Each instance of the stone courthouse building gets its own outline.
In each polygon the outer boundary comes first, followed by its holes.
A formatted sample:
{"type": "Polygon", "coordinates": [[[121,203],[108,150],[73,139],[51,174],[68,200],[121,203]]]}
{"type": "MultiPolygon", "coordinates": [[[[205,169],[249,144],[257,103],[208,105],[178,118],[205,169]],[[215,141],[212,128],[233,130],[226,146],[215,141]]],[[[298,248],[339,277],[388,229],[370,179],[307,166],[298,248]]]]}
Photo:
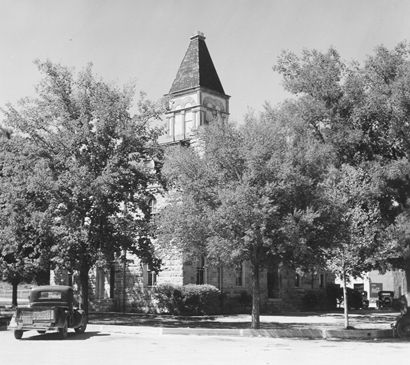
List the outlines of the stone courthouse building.
{"type": "MultiPolygon", "coordinates": [[[[121,264],[117,264],[110,270],[96,270],[93,304],[95,310],[120,309],[128,310],[132,306],[146,311],[150,306],[150,290],[156,285],[168,283],[179,285],[194,284],[211,284],[233,298],[239,297],[245,293],[251,294],[251,282],[249,267],[245,262],[237,268],[208,266],[205,257],[185,260],[182,254],[175,254],[163,258],[162,271],[157,275],[135,257],[129,257],[121,264]]],[[[216,70],[206,44],[204,35],[200,32],[191,37],[187,50],[168,94],[170,108],[166,114],[166,134],[160,137],[160,144],[169,145],[182,143],[189,144],[199,126],[209,123],[218,118],[227,119],[229,115],[229,102],[230,96],[226,94],[216,70]]],[[[281,266],[278,262],[273,264],[260,275],[261,280],[262,308],[273,311],[284,305],[288,306],[291,298],[300,297],[306,290],[324,288],[328,282],[333,282],[334,277],[321,272],[307,275],[298,274],[281,266]]],[[[154,210],[156,202],[152,203],[154,210]]]]}

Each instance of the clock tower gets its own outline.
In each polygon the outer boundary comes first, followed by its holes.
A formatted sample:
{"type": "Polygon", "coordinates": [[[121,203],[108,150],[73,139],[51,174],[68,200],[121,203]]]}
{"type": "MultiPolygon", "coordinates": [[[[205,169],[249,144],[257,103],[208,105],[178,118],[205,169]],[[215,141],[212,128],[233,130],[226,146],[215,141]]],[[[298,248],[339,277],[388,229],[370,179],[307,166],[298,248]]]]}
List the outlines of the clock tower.
{"type": "Polygon", "coordinates": [[[199,32],[190,38],[190,43],[167,96],[169,97],[169,109],[166,114],[167,128],[167,133],[159,139],[161,143],[176,143],[190,140],[199,126],[220,119],[225,120],[229,114],[229,100],[230,96],[226,95],[217,73],[205,42],[205,37],[203,33],[199,32]]]}

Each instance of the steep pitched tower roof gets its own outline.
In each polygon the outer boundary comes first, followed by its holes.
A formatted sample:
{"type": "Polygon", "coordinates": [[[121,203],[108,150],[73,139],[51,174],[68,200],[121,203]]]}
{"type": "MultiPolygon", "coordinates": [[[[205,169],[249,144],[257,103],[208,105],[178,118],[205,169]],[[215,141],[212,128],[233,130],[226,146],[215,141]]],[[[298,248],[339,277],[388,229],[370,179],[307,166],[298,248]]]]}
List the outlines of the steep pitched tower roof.
{"type": "Polygon", "coordinates": [[[169,100],[168,108],[165,114],[166,118],[166,127],[165,134],[159,138],[159,142],[163,144],[183,143],[188,142],[196,138],[198,128],[202,125],[210,123],[216,120],[226,120],[229,116],[229,100],[230,96],[225,93],[206,45],[203,33],[199,33],[191,37],[188,48],[179,68],[175,79],[168,94],[169,100]]]}
{"type": "Polygon", "coordinates": [[[207,47],[205,41],[205,36],[199,31],[197,35],[192,36],[188,48],[179,68],[178,72],[169,92],[169,94],[175,94],[192,89],[200,87],[225,95],[225,93],[215,68],[207,47]]]}

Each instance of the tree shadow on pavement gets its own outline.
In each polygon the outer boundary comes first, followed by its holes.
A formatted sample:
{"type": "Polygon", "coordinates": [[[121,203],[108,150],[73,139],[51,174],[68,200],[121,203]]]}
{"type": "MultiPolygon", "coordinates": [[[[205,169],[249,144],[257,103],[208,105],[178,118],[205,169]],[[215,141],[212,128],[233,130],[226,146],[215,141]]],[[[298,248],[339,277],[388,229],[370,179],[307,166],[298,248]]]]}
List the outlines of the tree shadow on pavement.
{"type": "MultiPolygon", "coordinates": [[[[251,322],[243,320],[239,321],[228,321],[220,320],[221,317],[204,316],[202,317],[190,317],[158,315],[122,314],[123,313],[95,313],[89,315],[89,324],[108,325],[133,326],[145,326],[171,328],[198,328],[221,329],[247,329],[251,327],[251,322]]],[[[284,329],[305,327],[310,324],[298,323],[260,322],[260,329],[284,329]]],[[[325,322],[322,326],[326,326],[325,322]]]]}
{"type": "Polygon", "coordinates": [[[93,337],[110,336],[110,334],[106,333],[101,333],[97,331],[87,331],[81,334],[77,334],[74,332],[69,332],[67,338],[63,339],[60,337],[59,333],[55,332],[51,332],[43,334],[34,334],[34,331],[25,332],[23,336],[28,336],[23,338],[19,341],[64,341],[83,340],[87,340],[93,337]],[[31,332],[33,335],[30,336],[31,332]]]}
{"type": "MultiPolygon", "coordinates": [[[[93,313],[89,314],[89,323],[103,325],[136,326],[165,327],[163,328],[199,328],[222,329],[247,329],[251,327],[250,316],[185,316],[162,315],[127,313],[122,313],[110,312],[108,313],[93,313]]],[[[334,327],[336,323],[334,318],[343,325],[343,314],[330,314],[316,313],[315,317],[320,319],[312,323],[312,313],[306,314],[299,313],[298,315],[280,315],[280,317],[289,317],[289,321],[277,320],[279,317],[273,315],[263,317],[268,317],[265,321],[261,320],[260,329],[278,329],[309,328],[317,327],[325,328],[334,327]],[[306,320],[292,321],[291,317],[306,317],[306,320]]],[[[352,322],[366,324],[366,323],[381,324],[392,321],[392,315],[382,316],[356,315],[351,318],[352,322]]]]}

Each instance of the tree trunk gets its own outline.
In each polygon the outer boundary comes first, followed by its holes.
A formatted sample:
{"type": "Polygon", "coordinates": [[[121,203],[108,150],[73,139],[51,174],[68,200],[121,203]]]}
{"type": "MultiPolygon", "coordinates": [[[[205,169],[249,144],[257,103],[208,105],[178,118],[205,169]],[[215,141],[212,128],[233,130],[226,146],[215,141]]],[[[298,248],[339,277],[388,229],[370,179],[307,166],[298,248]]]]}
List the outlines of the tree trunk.
{"type": "Polygon", "coordinates": [[[349,329],[350,328],[349,324],[348,307],[348,300],[346,282],[346,274],[347,273],[343,272],[343,290],[344,308],[344,321],[345,329],[349,329]]]}
{"type": "Polygon", "coordinates": [[[219,263],[219,280],[218,284],[220,292],[220,305],[221,313],[224,314],[225,310],[225,300],[224,296],[223,277],[223,264],[221,263],[219,263]]]}
{"type": "Polygon", "coordinates": [[[260,294],[259,271],[259,265],[255,264],[252,264],[252,313],[251,318],[252,316],[252,321],[251,328],[254,329],[259,329],[260,327],[260,294]]]}
{"type": "Polygon", "coordinates": [[[113,299],[115,295],[115,266],[113,262],[110,265],[110,298],[113,299]]]}
{"type": "Polygon", "coordinates": [[[409,293],[410,291],[410,265],[408,265],[404,271],[405,271],[406,281],[406,285],[407,287],[405,289],[405,293],[403,294],[409,293]]]}
{"type": "Polygon", "coordinates": [[[69,286],[73,286],[73,272],[71,271],[69,271],[67,275],[68,275],[67,278],[67,285],[69,286]]]}
{"type": "Polygon", "coordinates": [[[126,311],[126,304],[127,296],[126,291],[127,277],[127,273],[126,271],[127,267],[127,263],[126,250],[124,250],[123,253],[123,266],[122,271],[123,269],[122,275],[123,273],[122,284],[122,312],[125,313],[126,311]]]}
{"type": "Polygon", "coordinates": [[[82,308],[85,312],[87,316],[88,315],[89,307],[89,285],[88,287],[89,279],[89,266],[87,265],[82,265],[80,269],[80,280],[81,294],[82,308]]]}
{"type": "Polygon", "coordinates": [[[12,282],[12,306],[15,307],[18,305],[17,297],[18,291],[18,282],[12,282]]]}

